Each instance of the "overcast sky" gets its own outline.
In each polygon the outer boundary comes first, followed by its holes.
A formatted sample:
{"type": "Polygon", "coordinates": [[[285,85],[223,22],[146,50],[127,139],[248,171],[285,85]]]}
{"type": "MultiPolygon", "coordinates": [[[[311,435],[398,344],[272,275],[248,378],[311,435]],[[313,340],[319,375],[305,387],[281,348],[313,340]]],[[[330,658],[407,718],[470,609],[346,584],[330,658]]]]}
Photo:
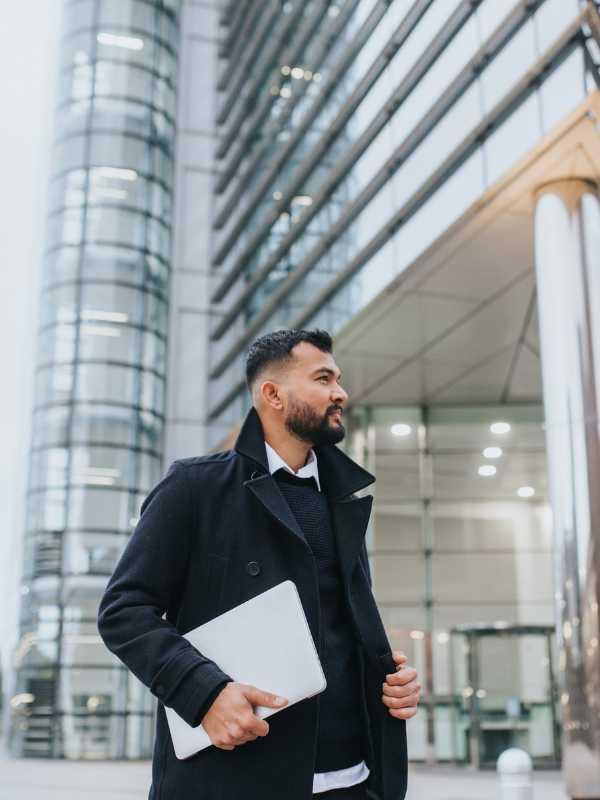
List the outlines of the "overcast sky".
{"type": "Polygon", "coordinates": [[[0,16],[0,251],[1,258],[0,279],[0,481],[0,583],[3,599],[0,617],[0,650],[5,666],[17,607],[12,601],[20,568],[20,547],[26,455],[29,434],[33,351],[38,304],[38,274],[43,235],[44,212],[56,66],[56,44],[62,0],[23,0],[3,4],[0,16]]]}

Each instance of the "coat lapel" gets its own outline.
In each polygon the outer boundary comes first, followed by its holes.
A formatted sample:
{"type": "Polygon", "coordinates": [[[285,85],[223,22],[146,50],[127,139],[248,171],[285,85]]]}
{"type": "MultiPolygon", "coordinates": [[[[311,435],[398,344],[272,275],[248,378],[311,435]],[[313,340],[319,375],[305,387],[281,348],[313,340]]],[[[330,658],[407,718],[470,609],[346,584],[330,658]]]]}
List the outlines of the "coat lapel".
{"type": "Polygon", "coordinates": [[[355,497],[354,493],[375,482],[375,477],[356,463],[335,446],[316,447],[320,477],[324,492],[328,496],[333,528],[343,577],[347,585],[349,583],[361,549],[363,545],[371,513],[373,501],[373,495],[355,497]]]}
{"type": "Polygon", "coordinates": [[[369,521],[373,499],[372,494],[364,497],[343,499],[331,502],[330,507],[333,528],[340,561],[340,565],[344,579],[349,585],[351,576],[361,550],[369,521]]]}
{"type": "Polygon", "coordinates": [[[243,483],[250,490],[262,504],[270,515],[284,527],[288,531],[295,535],[306,545],[306,540],[289,506],[272,476],[268,473],[264,473],[243,483]]]}
{"type": "MultiPolygon", "coordinates": [[[[335,445],[322,445],[314,448],[317,455],[321,486],[329,501],[334,532],[342,571],[345,581],[349,582],[364,540],[373,501],[372,496],[356,498],[352,494],[374,482],[375,477],[357,464],[335,445]]],[[[262,504],[269,514],[279,522],[285,530],[297,537],[306,545],[306,540],[286,501],[269,471],[262,425],[258,414],[253,406],[247,414],[235,445],[234,450],[252,461],[249,466],[250,478],[243,483],[262,504]]]]}

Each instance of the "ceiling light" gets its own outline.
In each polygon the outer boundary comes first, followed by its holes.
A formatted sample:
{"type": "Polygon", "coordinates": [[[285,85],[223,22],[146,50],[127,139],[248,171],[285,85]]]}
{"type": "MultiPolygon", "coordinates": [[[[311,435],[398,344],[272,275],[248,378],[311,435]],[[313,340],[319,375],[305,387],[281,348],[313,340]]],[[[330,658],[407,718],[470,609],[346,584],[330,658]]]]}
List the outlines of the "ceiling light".
{"type": "Polygon", "coordinates": [[[304,73],[304,79],[308,81],[312,79],[313,75],[312,71],[308,70],[305,70],[304,73]]]}
{"type": "Polygon", "coordinates": [[[390,429],[392,434],[395,436],[407,436],[411,433],[412,429],[410,425],[402,423],[399,423],[392,425],[390,429]]]}
{"type": "Polygon", "coordinates": [[[120,477],[121,473],[119,469],[88,466],[82,474],[75,476],[76,480],[82,481],[86,484],[93,485],[114,485],[116,480],[120,477]]]}
{"type": "Polygon", "coordinates": [[[510,431],[511,427],[509,423],[505,422],[498,421],[491,424],[490,427],[490,432],[497,434],[504,434],[510,431]]]}
{"type": "Polygon", "coordinates": [[[300,195],[293,197],[291,202],[293,204],[291,205],[308,206],[312,205],[312,197],[308,195],[300,195]]]}
{"type": "Polygon", "coordinates": [[[423,639],[425,635],[423,631],[419,630],[412,630],[409,634],[411,638],[416,639],[423,639]]]}
{"type": "Polygon", "coordinates": [[[292,78],[297,79],[302,79],[304,76],[304,72],[303,68],[299,67],[295,67],[291,70],[291,74],[292,78]]]}
{"type": "Polygon", "coordinates": [[[144,40],[138,37],[119,35],[103,32],[99,32],[97,35],[97,41],[101,44],[111,46],[115,46],[131,50],[138,51],[142,50],[144,46],[144,40]]]}
{"type": "Polygon", "coordinates": [[[120,180],[133,181],[137,180],[138,174],[135,170],[131,169],[106,166],[93,168],[91,171],[93,182],[99,178],[112,178],[120,180]]]}
{"type": "Polygon", "coordinates": [[[10,700],[10,706],[13,708],[18,708],[21,704],[33,703],[36,697],[31,693],[23,692],[14,695],[10,700]]]}
{"type": "Polygon", "coordinates": [[[499,458],[503,452],[501,447],[495,447],[491,446],[493,447],[488,447],[483,450],[483,456],[487,458],[499,458]]]}
{"type": "Polygon", "coordinates": [[[281,200],[282,198],[282,192],[277,190],[274,192],[273,193],[273,199],[277,201],[281,200]]]}
{"type": "Polygon", "coordinates": [[[522,486],[517,489],[517,493],[519,497],[532,497],[535,493],[534,487],[528,486],[522,486]]]}
{"type": "Polygon", "coordinates": [[[478,469],[478,474],[481,476],[491,476],[495,475],[497,470],[495,466],[485,464],[487,465],[481,465],[478,469]]]}
{"type": "Polygon", "coordinates": [[[286,76],[290,74],[291,72],[291,68],[289,65],[285,65],[281,67],[281,71],[282,75],[286,76]]]}
{"type": "Polygon", "coordinates": [[[287,98],[291,97],[291,88],[288,86],[283,86],[280,90],[279,95],[280,93],[280,96],[287,99],[287,98]]]}
{"type": "Polygon", "coordinates": [[[313,76],[313,80],[318,83],[319,81],[320,83],[322,75],[318,72],[315,72],[313,76]]]}

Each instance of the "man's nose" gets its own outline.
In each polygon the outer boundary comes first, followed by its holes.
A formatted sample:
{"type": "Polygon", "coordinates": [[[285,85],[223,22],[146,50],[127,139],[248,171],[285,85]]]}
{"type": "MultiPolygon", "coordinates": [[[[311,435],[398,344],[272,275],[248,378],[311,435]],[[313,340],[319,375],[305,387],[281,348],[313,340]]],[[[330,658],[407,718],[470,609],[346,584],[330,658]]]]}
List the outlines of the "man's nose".
{"type": "Polygon", "coordinates": [[[348,399],[348,395],[346,391],[339,385],[332,393],[332,398],[339,402],[344,402],[348,399]]]}

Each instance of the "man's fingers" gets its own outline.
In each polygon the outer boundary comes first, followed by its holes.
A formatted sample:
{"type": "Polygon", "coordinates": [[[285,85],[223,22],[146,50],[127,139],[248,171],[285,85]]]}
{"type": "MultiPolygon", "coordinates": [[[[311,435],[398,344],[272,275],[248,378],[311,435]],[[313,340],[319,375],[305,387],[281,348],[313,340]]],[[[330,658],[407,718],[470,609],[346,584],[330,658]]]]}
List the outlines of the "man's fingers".
{"type": "Polygon", "coordinates": [[[388,709],[388,713],[393,717],[406,720],[411,718],[416,715],[417,711],[417,707],[406,708],[396,709],[392,708],[388,709]]]}
{"type": "Polygon", "coordinates": [[[276,708],[283,708],[288,702],[287,698],[284,698],[274,694],[259,689],[253,686],[248,686],[243,690],[246,697],[254,706],[259,705],[276,708]]]}
{"type": "Polygon", "coordinates": [[[411,667],[406,667],[394,673],[386,674],[386,682],[392,685],[404,685],[417,677],[417,670],[411,667]]]}
{"type": "Polygon", "coordinates": [[[392,697],[401,697],[412,693],[418,691],[422,688],[421,685],[412,681],[410,683],[403,685],[391,685],[387,683],[383,683],[382,686],[383,693],[392,697]]]}
{"type": "Polygon", "coordinates": [[[269,726],[267,722],[254,714],[251,714],[243,720],[242,724],[246,733],[256,738],[258,736],[266,736],[269,731],[269,726]]]}
{"type": "Polygon", "coordinates": [[[389,708],[407,708],[416,706],[418,702],[418,693],[414,693],[404,697],[391,697],[387,695],[382,695],[382,702],[389,708]]]}

